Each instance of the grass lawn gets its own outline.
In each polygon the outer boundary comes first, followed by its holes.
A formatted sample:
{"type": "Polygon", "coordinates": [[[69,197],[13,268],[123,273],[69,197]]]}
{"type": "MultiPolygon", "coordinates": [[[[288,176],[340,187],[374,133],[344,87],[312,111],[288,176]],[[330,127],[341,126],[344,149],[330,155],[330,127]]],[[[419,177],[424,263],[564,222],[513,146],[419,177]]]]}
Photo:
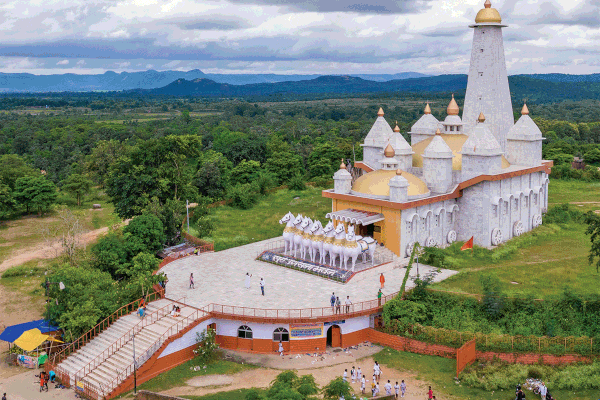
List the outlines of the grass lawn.
{"type": "Polygon", "coordinates": [[[518,239],[528,243],[517,249],[515,253],[496,262],[491,262],[489,258],[479,257],[476,251],[474,258],[470,251],[458,252],[457,259],[450,268],[460,270],[458,274],[432,286],[432,288],[465,293],[483,293],[479,280],[482,275],[492,273],[498,277],[503,285],[503,291],[507,296],[520,297],[531,294],[538,298],[544,298],[562,292],[566,286],[576,292],[586,294],[599,293],[598,285],[600,278],[595,268],[588,263],[588,256],[590,245],[590,238],[584,233],[585,225],[573,223],[560,226],[551,224],[544,225],[522,236],[518,239]]]}
{"type": "Polygon", "coordinates": [[[600,210],[600,183],[593,183],[578,181],[572,181],[551,179],[549,185],[548,201],[551,208],[554,205],[572,202],[574,204],[583,211],[596,210],[600,210]],[[587,201],[587,204],[576,204],[579,203],[583,203],[587,201]]]}
{"type": "Polygon", "coordinates": [[[308,188],[303,191],[291,191],[287,189],[277,191],[261,198],[255,206],[248,210],[242,210],[228,206],[222,206],[215,209],[212,217],[215,222],[215,229],[210,238],[204,238],[215,243],[215,251],[218,251],[279,236],[281,236],[285,226],[279,224],[278,222],[287,212],[291,211],[296,215],[300,213],[325,222],[325,214],[331,211],[331,200],[321,196],[322,189],[308,188]]]}
{"type": "Polygon", "coordinates": [[[247,370],[256,368],[255,366],[246,364],[239,364],[234,362],[223,360],[219,360],[211,364],[207,365],[207,368],[200,371],[192,371],[192,367],[199,365],[199,361],[191,360],[168,371],[138,386],[139,390],[146,390],[154,392],[160,392],[175,387],[185,385],[185,381],[197,376],[210,375],[228,375],[233,374],[247,370]]]}
{"type": "MultiPolygon", "coordinates": [[[[468,387],[455,383],[456,367],[456,360],[396,351],[386,348],[374,357],[385,367],[403,371],[407,370],[417,375],[418,380],[430,382],[436,397],[443,399],[466,400],[514,400],[514,390],[503,390],[494,392],[468,387]]],[[[582,400],[596,399],[600,396],[597,390],[589,390],[577,392],[551,390],[557,399],[582,400]]],[[[527,398],[539,398],[530,392],[526,392],[527,398]]],[[[423,398],[427,398],[424,392],[423,398]]]]}
{"type": "Polygon", "coordinates": [[[78,207],[73,197],[60,193],[54,210],[40,217],[35,214],[24,216],[4,222],[0,222],[0,261],[20,250],[28,248],[30,249],[45,243],[41,228],[46,226],[52,229],[60,224],[55,211],[59,207],[64,205],[80,216],[84,231],[94,230],[120,222],[119,218],[114,214],[114,207],[105,194],[94,189],[89,197],[78,207]],[[93,203],[100,203],[103,208],[95,210],[91,209],[93,203]]]}

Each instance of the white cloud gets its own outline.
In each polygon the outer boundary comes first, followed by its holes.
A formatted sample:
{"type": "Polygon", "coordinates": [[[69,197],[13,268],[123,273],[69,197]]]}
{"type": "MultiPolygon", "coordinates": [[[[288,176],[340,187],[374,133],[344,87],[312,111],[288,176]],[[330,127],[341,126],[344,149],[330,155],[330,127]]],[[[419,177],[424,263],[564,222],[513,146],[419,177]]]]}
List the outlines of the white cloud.
{"type": "Polygon", "coordinates": [[[56,65],[67,65],[69,64],[69,60],[62,60],[58,62],[57,61],[56,65]]]}

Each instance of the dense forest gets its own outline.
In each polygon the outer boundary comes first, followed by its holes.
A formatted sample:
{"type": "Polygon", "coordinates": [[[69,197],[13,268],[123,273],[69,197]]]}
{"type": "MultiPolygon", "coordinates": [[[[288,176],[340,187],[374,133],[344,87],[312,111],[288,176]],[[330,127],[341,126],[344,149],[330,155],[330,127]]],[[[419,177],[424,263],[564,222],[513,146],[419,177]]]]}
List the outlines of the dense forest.
{"type": "MultiPolygon", "coordinates": [[[[96,93],[63,95],[17,95],[0,97],[0,207],[0,218],[6,220],[32,213],[43,214],[53,209],[63,195],[71,196],[79,206],[92,189],[106,193],[114,205],[116,214],[122,219],[133,218],[127,228],[112,230],[84,255],[67,258],[63,267],[54,270],[52,279],[78,286],[81,296],[52,292],[59,301],[49,305],[51,317],[76,336],[121,305],[132,300],[161,277],[151,275],[157,264],[153,254],[164,245],[177,243],[186,200],[203,204],[231,198],[235,207],[248,208],[270,188],[284,184],[300,189],[309,181],[326,188],[341,159],[362,160],[361,143],[374,122],[379,107],[384,108],[386,120],[393,126],[397,123],[404,134],[422,115],[425,102],[430,101],[434,116],[443,120],[450,93],[387,95],[370,94],[357,96],[280,101],[269,100],[120,96],[96,93]],[[100,299],[92,303],[84,298],[100,299]]],[[[546,138],[543,149],[544,157],[555,161],[554,178],[600,181],[600,116],[597,100],[529,104],[530,112],[546,138]],[[590,165],[583,171],[572,170],[570,164],[574,156],[583,156],[590,165]]],[[[515,101],[515,119],[520,116],[521,102],[515,101]]],[[[207,214],[197,211],[194,218],[202,218],[207,214]]]]}

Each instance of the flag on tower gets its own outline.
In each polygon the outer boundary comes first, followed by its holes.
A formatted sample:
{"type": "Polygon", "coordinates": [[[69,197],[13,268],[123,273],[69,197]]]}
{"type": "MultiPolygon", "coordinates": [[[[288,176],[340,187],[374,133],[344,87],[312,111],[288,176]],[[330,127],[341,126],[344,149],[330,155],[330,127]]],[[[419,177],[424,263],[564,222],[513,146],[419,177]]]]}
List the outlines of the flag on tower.
{"type": "Polygon", "coordinates": [[[460,250],[463,251],[469,249],[473,249],[473,243],[474,237],[472,236],[461,248],[460,250]]]}

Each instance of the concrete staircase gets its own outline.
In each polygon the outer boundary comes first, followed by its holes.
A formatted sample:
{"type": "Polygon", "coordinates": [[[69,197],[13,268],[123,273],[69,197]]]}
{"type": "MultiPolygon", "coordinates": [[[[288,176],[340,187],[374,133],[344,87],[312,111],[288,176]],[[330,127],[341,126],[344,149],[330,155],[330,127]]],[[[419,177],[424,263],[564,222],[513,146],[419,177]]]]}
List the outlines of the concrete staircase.
{"type": "Polygon", "coordinates": [[[112,392],[117,386],[132,374],[134,361],[134,342],[135,344],[135,357],[138,368],[159,349],[166,339],[184,329],[202,314],[197,309],[179,304],[181,311],[180,317],[170,317],[170,312],[173,307],[174,302],[166,298],[148,303],[145,316],[143,320],[135,313],[123,316],[76,352],[71,354],[57,366],[68,372],[72,385],[80,381],[86,388],[87,393],[90,389],[100,399],[112,392]]]}

